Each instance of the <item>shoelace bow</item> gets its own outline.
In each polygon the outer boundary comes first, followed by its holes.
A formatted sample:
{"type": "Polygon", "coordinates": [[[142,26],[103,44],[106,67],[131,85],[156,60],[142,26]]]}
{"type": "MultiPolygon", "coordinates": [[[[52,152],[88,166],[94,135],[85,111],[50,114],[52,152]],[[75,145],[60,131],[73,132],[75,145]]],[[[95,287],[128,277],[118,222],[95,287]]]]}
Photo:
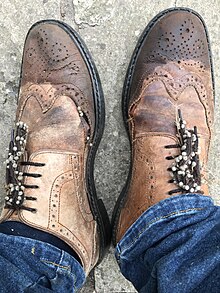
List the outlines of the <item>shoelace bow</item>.
{"type": "Polygon", "coordinates": [[[9,152],[8,157],[6,161],[6,192],[7,194],[5,198],[5,208],[10,209],[16,210],[20,209],[27,210],[32,212],[36,212],[36,209],[24,206],[23,203],[27,200],[36,200],[36,197],[29,196],[25,196],[25,188],[29,188],[34,189],[39,187],[36,185],[26,185],[23,183],[25,177],[41,177],[41,174],[24,172],[21,171],[21,166],[32,166],[41,167],[45,165],[44,163],[40,163],[34,162],[24,161],[24,157],[27,138],[28,132],[28,126],[24,123],[20,121],[19,123],[18,121],[14,130],[12,130],[11,136],[11,140],[9,146],[9,152]]]}
{"type": "Polygon", "coordinates": [[[171,172],[172,179],[168,182],[176,184],[179,188],[169,191],[170,195],[177,193],[182,193],[186,192],[195,193],[203,193],[201,190],[201,177],[200,173],[199,152],[199,144],[197,131],[197,127],[195,125],[194,129],[186,129],[186,122],[184,121],[180,110],[178,110],[177,132],[177,136],[179,140],[179,144],[173,145],[168,145],[164,148],[179,148],[181,153],[175,157],[171,156],[166,157],[167,160],[174,160],[172,166],[167,170],[171,172]]]}

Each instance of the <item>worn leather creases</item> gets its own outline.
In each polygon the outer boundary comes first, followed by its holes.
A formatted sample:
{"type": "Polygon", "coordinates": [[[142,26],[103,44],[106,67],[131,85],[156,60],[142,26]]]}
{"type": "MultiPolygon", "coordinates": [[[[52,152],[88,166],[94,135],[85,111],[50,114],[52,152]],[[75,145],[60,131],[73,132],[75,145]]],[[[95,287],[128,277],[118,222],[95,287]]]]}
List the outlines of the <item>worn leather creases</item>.
{"type": "MultiPolygon", "coordinates": [[[[31,210],[18,209],[14,210],[4,209],[1,216],[0,221],[20,221],[30,226],[52,234],[66,242],[80,257],[86,274],[96,265],[100,255],[100,232],[92,211],[87,193],[86,180],[87,173],[86,168],[90,149],[93,144],[93,137],[97,138],[95,132],[97,127],[96,122],[95,102],[93,84],[96,80],[92,80],[86,60],[82,55],[78,44],[72,39],[71,32],[67,33],[65,26],[51,21],[45,21],[34,25],[28,34],[24,48],[20,88],[16,117],[16,121],[23,121],[28,125],[29,129],[26,146],[24,160],[29,164],[22,169],[27,174],[40,174],[36,177],[24,176],[24,186],[34,186],[34,188],[26,187],[24,192],[25,196],[24,206],[31,210]]],[[[103,245],[102,250],[106,249],[103,245]]]]}
{"type": "Polygon", "coordinates": [[[170,196],[169,191],[174,190],[181,190],[172,179],[170,170],[172,165],[172,161],[183,152],[178,146],[178,134],[177,129],[178,113],[182,113],[184,121],[189,129],[197,128],[199,145],[201,152],[199,156],[201,177],[204,181],[201,188],[204,194],[208,194],[207,177],[207,164],[214,119],[214,97],[212,65],[209,42],[206,29],[203,21],[199,15],[186,9],[170,9],[158,15],[148,26],[140,38],[131,60],[125,82],[123,96],[123,110],[124,120],[127,128],[131,143],[132,160],[129,178],[117,204],[118,209],[114,213],[114,243],[118,243],[128,229],[149,207],[170,196]],[[173,148],[165,148],[170,145],[177,146],[173,148]]]}

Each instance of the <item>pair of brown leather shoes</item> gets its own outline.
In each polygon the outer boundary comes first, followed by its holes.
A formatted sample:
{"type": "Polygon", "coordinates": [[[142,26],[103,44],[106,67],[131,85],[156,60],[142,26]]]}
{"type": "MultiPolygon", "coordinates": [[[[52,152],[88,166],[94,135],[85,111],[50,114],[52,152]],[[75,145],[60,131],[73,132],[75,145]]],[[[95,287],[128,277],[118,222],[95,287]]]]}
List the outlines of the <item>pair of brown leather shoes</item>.
{"type": "MultiPolygon", "coordinates": [[[[78,255],[87,274],[102,259],[111,241],[111,230],[107,213],[102,201],[97,198],[93,177],[94,159],[103,131],[105,113],[103,95],[99,78],[93,61],[85,45],[76,32],[64,23],[50,20],[38,22],[30,29],[25,43],[15,130],[12,135],[7,163],[7,191],[5,206],[0,221],[18,221],[37,229],[53,234],[69,245],[78,255]]],[[[207,185],[203,181],[206,177],[206,167],[212,129],[214,104],[213,93],[213,76],[209,42],[205,25],[201,17],[191,10],[181,8],[165,10],[154,18],[144,31],[133,54],[126,77],[123,94],[123,116],[130,139],[132,152],[132,162],[128,179],[115,207],[113,218],[113,243],[117,243],[136,219],[152,205],[170,196],[183,193],[208,193],[207,185]]]]}

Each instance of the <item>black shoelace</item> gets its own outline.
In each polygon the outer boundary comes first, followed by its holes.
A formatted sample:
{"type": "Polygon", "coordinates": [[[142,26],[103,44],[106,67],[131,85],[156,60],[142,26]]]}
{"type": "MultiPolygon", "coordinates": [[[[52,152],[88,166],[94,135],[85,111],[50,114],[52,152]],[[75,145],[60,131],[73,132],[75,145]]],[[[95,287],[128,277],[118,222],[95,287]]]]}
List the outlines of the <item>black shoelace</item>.
{"type": "Polygon", "coordinates": [[[173,145],[168,145],[164,148],[180,148],[180,154],[176,156],[169,156],[165,158],[168,160],[174,160],[172,166],[167,170],[171,172],[172,179],[168,182],[176,184],[179,188],[169,191],[170,195],[177,193],[182,193],[186,192],[195,193],[203,193],[201,190],[201,177],[200,172],[199,153],[197,128],[195,125],[194,129],[186,129],[186,122],[184,121],[180,110],[178,110],[177,132],[177,136],[179,140],[179,144],[173,145]]]}
{"type": "Polygon", "coordinates": [[[21,172],[21,166],[30,166],[41,167],[45,165],[44,163],[41,163],[25,161],[25,150],[28,131],[28,126],[24,123],[20,121],[16,124],[16,128],[12,131],[10,144],[9,145],[9,151],[8,158],[6,161],[7,166],[6,167],[6,190],[7,194],[5,198],[5,208],[16,210],[22,209],[27,210],[32,212],[36,212],[36,209],[25,206],[22,204],[27,200],[37,200],[36,197],[29,196],[25,196],[25,188],[29,188],[34,189],[39,187],[36,185],[27,185],[23,184],[25,177],[32,177],[36,178],[41,177],[41,174],[33,173],[21,172]]]}

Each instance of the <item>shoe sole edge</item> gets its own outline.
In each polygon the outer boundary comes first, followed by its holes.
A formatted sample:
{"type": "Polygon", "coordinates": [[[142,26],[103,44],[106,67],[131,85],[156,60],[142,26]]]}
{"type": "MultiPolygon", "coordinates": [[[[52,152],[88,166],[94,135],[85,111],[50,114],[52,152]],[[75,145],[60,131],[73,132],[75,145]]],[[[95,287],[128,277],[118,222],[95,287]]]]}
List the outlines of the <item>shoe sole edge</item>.
{"type": "MultiPolygon", "coordinates": [[[[189,12],[193,14],[199,18],[204,28],[206,34],[208,45],[209,54],[212,79],[213,93],[215,99],[215,90],[214,77],[212,56],[211,52],[210,41],[207,28],[205,23],[203,19],[200,14],[193,10],[189,8],[181,7],[174,7],[162,11],[155,16],[149,23],[145,28],[141,35],[133,52],[127,71],[124,83],[122,94],[122,114],[126,131],[128,136],[131,148],[131,140],[128,127],[128,105],[130,97],[129,94],[132,77],[139,51],[140,51],[143,43],[146,38],[151,30],[158,21],[159,20],[166,15],[171,12],[180,11],[184,11],[189,12]]],[[[116,240],[117,229],[120,215],[122,208],[123,208],[127,193],[130,184],[132,169],[132,157],[130,157],[130,166],[129,171],[125,185],[122,190],[116,203],[113,213],[111,222],[112,224],[112,238],[113,244],[115,247],[117,243],[116,240]]]]}

